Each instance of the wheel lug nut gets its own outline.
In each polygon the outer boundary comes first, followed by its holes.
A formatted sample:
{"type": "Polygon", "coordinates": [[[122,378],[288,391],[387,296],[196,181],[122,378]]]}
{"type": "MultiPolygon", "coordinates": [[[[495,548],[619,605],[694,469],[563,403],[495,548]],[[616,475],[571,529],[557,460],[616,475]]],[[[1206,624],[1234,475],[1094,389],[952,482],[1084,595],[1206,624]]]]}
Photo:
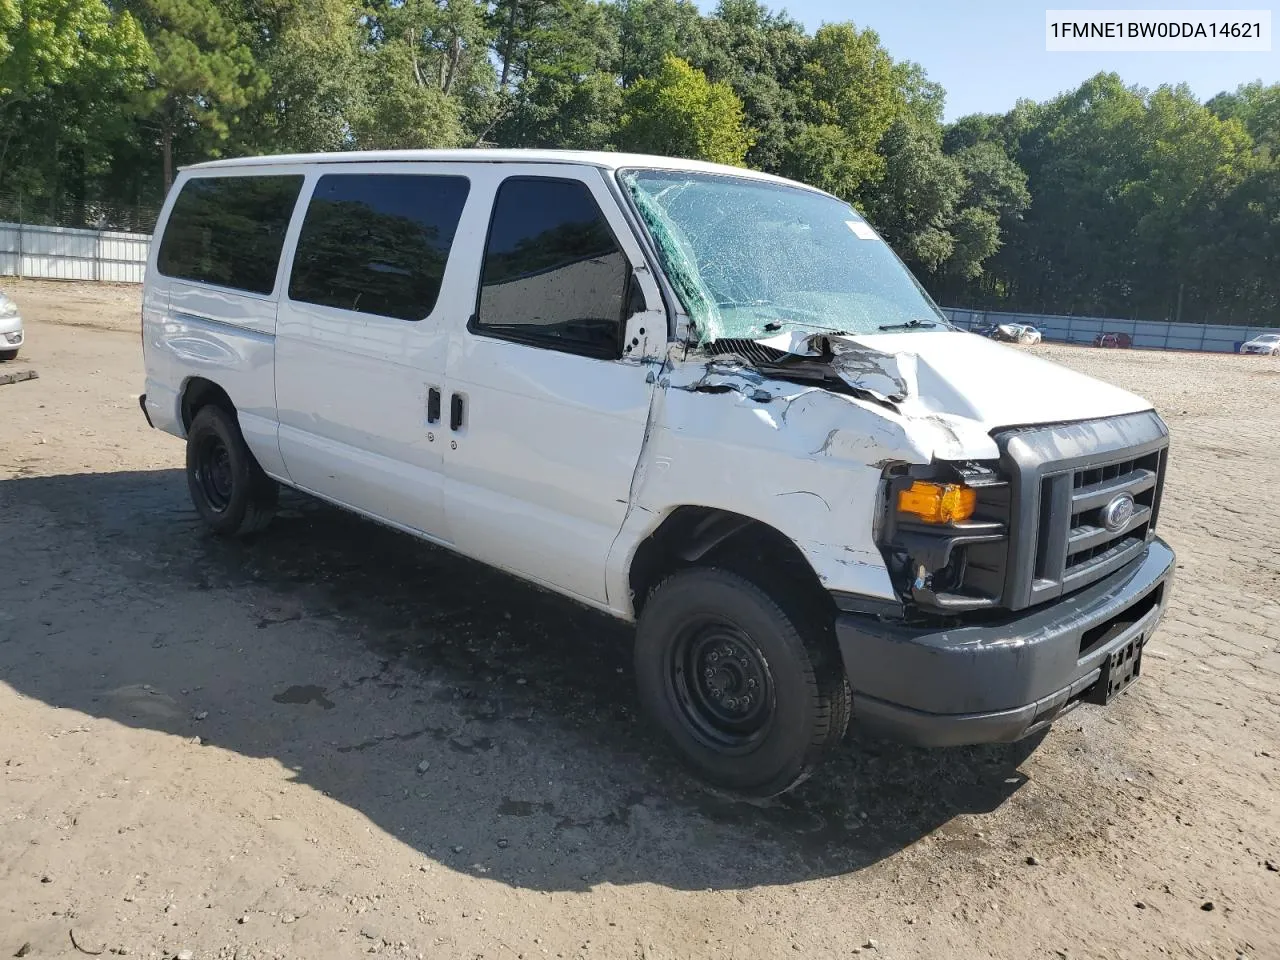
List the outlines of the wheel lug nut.
{"type": "Polygon", "coordinates": [[[757,684],[756,680],[753,678],[749,678],[747,681],[747,685],[750,690],[756,688],[757,684]]]}

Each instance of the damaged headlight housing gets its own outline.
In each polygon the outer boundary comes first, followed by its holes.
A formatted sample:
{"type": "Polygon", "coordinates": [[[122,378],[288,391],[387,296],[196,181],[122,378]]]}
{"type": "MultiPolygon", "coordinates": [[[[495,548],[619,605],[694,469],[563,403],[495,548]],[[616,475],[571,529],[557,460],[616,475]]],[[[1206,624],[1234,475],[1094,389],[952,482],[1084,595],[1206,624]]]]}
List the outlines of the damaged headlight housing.
{"type": "Polygon", "coordinates": [[[899,596],[911,607],[926,613],[960,613],[1000,606],[1009,545],[1010,487],[993,462],[936,462],[928,466],[894,465],[885,471],[885,511],[879,525],[881,549],[899,596]]]}
{"type": "Polygon", "coordinates": [[[896,506],[898,513],[928,524],[949,524],[962,522],[971,518],[976,508],[976,491],[963,483],[940,483],[914,479],[908,487],[898,490],[896,506]]]}

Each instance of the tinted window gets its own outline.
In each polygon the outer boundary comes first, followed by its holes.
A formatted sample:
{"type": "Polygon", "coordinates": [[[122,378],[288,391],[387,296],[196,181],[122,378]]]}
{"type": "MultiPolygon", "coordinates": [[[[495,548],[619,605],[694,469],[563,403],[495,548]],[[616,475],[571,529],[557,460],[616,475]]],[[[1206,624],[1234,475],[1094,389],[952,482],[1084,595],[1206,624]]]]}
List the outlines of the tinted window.
{"type": "Polygon", "coordinates": [[[307,210],[297,246],[288,293],[292,300],[408,320],[423,320],[433,309],[440,289],[446,262],[470,187],[466,178],[441,176],[357,174],[321,176],[307,210]]]}
{"type": "Polygon", "coordinates": [[[508,179],[497,193],[484,261],[477,327],[487,333],[592,355],[616,356],[619,348],[622,304],[627,275],[627,262],[589,190],[581,182],[543,179],[508,179]]]}
{"type": "Polygon", "coordinates": [[[201,177],[188,180],[177,197],[163,235],[156,263],[161,274],[171,277],[207,283],[263,294],[271,294],[288,224],[303,181],[302,175],[282,176],[201,177]]]}

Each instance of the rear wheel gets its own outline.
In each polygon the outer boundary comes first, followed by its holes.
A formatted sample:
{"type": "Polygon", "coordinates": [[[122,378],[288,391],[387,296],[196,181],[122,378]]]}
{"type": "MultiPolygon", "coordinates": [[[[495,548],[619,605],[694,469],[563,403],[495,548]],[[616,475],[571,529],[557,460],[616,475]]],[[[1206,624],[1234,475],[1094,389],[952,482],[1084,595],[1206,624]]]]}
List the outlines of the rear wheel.
{"type": "Polygon", "coordinates": [[[230,536],[242,536],[261,530],[271,520],[278,497],[278,487],[262,470],[245,443],[234,415],[220,407],[210,405],[201,408],[194,416],[187,437],[187,476],[190,495],[199,515],[215,533],[230,536]]]}
{"type": "Polygon", "coordinates": [[[736,574],[716,568],[694,568],[674,574],[658,586],[645,604],[637,632],[635,659],[641,701],[694,771],[716,786],[750,796],[769,797],[789,790],[804,780],[845,732],[850,712],[849,689],[828,624],[809,623],[796,604],[783,605],[753,583],[736,574]]]}

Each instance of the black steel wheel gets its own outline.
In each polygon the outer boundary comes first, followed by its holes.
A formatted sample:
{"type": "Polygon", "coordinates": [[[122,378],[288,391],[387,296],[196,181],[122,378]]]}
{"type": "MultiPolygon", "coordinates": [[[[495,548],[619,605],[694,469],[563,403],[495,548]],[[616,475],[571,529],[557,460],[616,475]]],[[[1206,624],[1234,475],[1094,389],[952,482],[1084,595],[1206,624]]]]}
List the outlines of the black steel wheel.
{"type": "Polygon", "coordinates": [[[775,700],[774,686],[768,664],[756,643],[736,624],[710,616],[702,622],[693,622],[678,634],[669,654],[669,692],[693,734],[708,746],[728,751],[748,750],[766,734],[774,712],[775,700]]]}
{"type": "Polygon", "coordinates": [[[193,418],[187,434],[187,475],[189,491],[194,505],[203,520],[215,533],[231,536],[245,535],[262,529],[272,517],[278,494],[277,484],[264,473],[244,441],[234,414],[221,407],[208,405],[199,409],[193,418]]]}
{"type": "Polygon", "coordinates": [[[686,761],[701,777],[718,787],[753,797],[769,797],[790,789],[802,782],[845,733],[850,711],[850,692],[829,625],[821,614],[800,609],[794,600],[774,596],[741,575],[714,567],[695,567],[671,575],[654,590],[643,607],[637,631],[635,661],[640,700],[686,761]]]}
{"type": "Polygon", "coordinates": [[[211,432],[202,437],[195,450],[195,481],[200,487],[203,498],[211,510],[223,514],[231,502],[233,491],[233,483],[230,451],[220,435],[211,432]]]}

